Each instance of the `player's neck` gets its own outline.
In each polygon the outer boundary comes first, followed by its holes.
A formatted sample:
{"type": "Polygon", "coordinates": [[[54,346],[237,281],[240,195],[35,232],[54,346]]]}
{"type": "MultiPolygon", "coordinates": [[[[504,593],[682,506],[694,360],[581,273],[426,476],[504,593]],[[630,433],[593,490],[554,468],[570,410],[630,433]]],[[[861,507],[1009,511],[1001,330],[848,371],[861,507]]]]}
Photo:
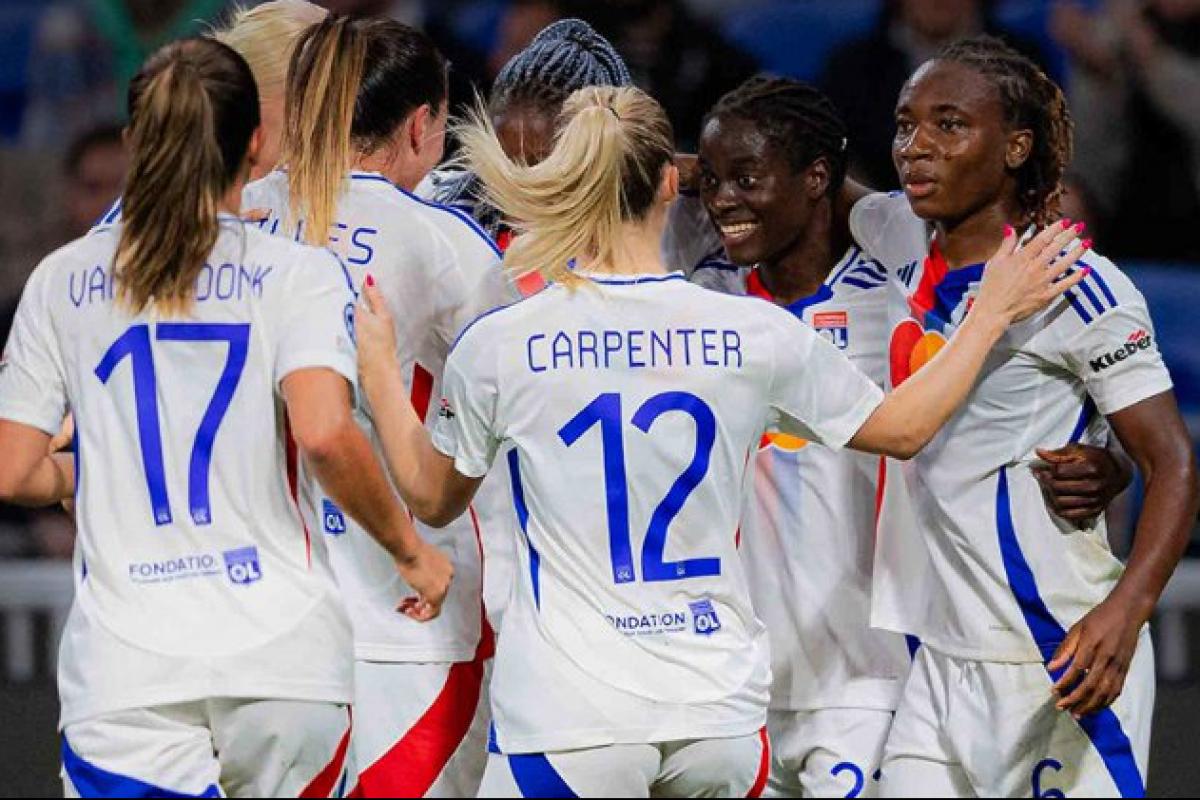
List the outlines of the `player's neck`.
{"type": "Polygon", "coordinates": [[[237,181],[220,200],[218,207],[218,212],[227,213],[235,216],[239,216],[241,212],[241,198],[243,189],[245,185],[245,181],[237,181]]]}
{"type": "Polygon", "coordinates": [[[938,246],[949,267],[954,269],[986,262],[993,255],[1003,239],[1005,226],[1011,224],[1016,225],[1020,214],[1015,207],[1004,203],[992,203],[975,213],[956,222],[939,221],[935,224],[938,246]]]}
{"type": "Polygon", "coordinates": [[[848,227],[834,224],[832,202],[822,202],[814,211],[808,228],[799,234],[792,248],[779,259],[759,265],[760,277],[773,298],[781,304],[788,305],[816,293],[828,277],[842,252],[849,246],[848,227]]]}
{"type": "Polygon", "coordinates": [[[598,261],[584,262],[579,266],[582,270],[620,275],[664,274],[668,271],[660,251],[664,224],[661,220],[649,219],[642,222],[622,224],[613,243],[611,263],[598,261]]]}

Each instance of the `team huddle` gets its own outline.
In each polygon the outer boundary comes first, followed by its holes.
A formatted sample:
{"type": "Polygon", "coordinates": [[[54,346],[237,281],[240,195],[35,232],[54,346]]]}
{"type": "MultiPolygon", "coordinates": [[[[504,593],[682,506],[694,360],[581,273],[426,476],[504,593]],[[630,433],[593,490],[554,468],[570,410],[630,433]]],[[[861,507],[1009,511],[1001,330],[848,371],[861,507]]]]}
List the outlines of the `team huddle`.
{"type": "Polygon", "coordinates": [[[88,235],[47,257],[29,279],[0,368],[0,497],[27,505],[71,504],[78,523],[75,600],[60,653],[62,776],[68,797],[1144,796],[1156,680],[1147,620],[1183,551],[1200,503],[1191,449],[1142,294],[1058,209],[1071,148],[1071,119],[1060,89],[1031,62],[994,38],[963,40],[917,69],[897,100],[893,154],[903,191],[882,195],[846,177],[852,132],[821,92],[791,79],[756,77],[719,100],[704,120],[696,156],[679,155],[663,107],[636,87],[614,48],[580,20],[555,22],[503,68],[486,100],[451,127],[460,154],[445,164],[448,64],[425,34],[392,20],[332,15],[303,0],[274,0],[239,14],[226,29],[169,44],[148,58],[129,88],[131,166],[123,196],[88,235]],[[1127,566],[1110,552],[1102,512],[1131,476],[1112,434],[1145,477],[1145,499],[1127,566]]]}

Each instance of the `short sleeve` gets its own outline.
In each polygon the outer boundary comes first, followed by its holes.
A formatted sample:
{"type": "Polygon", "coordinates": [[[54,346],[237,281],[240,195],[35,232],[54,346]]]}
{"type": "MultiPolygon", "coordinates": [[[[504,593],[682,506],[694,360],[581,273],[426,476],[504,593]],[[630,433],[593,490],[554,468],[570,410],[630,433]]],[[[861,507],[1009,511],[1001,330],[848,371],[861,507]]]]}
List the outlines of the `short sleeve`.
{"type": "Polygon", "coordinates": [[[51,310],[45,298],[45,270],[37,270],[28,282],[17,311],[9,338],[0,361],[0,418],[24,424],[54,435],[59,432],[68,407],[64,369],[52,325],[51,310]]]}
{"type": "Polygon", "coordinates": [[[777,329],[772,336],[774,358],[769,402],[774,412],[773,426],[782,432],[820,443],[835,449],[842,447],[855,435],[884,399],[883,391],[834,346],[787,312],[780,310],[775,316],[777,329]]]}
{"type": "Polygon", "coordinates": [[[497,432],[496,416],[498,395],[495,352],[486,348],[487,342],[476,327],[466,332],[448,358],[443,379],[443,398],[432,433],[433,444],[441,452],[454,460],[457,471],[470,478],[482,478],[490,469],[498,450],[501,438],[497,432]]]}
{"type": "Polygon", "coordinates": [[[439,336],[446,345],[452,345],[468,325],[489,311],[512,302],[519,297],[504,273],[499,255],[485,233],[464,220],[450,236],[436,231],[431,244],[436,258],[441,264],[438,274],[442,276],[443,285],[436,288],[434,322],[439,336]]]}
{"type": "Polygon", "coordinates": [[[1062,343],[1061,356],[1064,365],[1083,382],[1100,412],[1107,416],[1172,388],[1172,381],[1161,355],[1149,312],[1144,301],[1127,301],[1097,317],[1075,331],[1062,343]]]}
{"type": "Polygon", "coordinates": [[[293,371],[309,368],[330,368],[341,375],[357,386],[357,369],[354,330],[355,297],[349,274],[338,258],[330,252],[305,247],[303,263],[290,270],[284,297],[278,298],[281,315],[276,346],[274,377],[277,385],[293,371]]]}

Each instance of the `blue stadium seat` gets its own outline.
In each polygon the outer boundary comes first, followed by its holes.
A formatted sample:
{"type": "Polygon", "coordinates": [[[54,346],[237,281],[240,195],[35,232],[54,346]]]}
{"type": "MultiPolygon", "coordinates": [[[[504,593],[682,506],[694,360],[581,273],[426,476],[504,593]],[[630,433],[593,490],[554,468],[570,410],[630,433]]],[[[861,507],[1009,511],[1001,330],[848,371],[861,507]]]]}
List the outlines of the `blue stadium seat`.
{"type": "Polygon", "coordinates": [[[775,0],[750,8],[731,3],[724,20],[723,28],[732,41],[757,58],[764,70],[810,81],[817,79],[830,52],[844,41],[866,35],[878,21],[882,0],[775,0]]]}

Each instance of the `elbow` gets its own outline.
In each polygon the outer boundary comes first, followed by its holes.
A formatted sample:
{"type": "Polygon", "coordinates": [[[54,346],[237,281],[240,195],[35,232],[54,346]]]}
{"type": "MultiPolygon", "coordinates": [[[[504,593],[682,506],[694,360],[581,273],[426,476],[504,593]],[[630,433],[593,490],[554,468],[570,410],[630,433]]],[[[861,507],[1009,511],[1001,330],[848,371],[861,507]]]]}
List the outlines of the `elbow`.
{"type": "Polygon", "coordinates": [[[412,508],[413,515],[424,524],[435,529],[444,528],[460,517],[462,513],[444,506],[438,507],[427,503],[423,509],[412,508]]]}
{"type": "Polygon", "coordinates": [[[929,441],[929,437],[920,436],[910,432],[904,432],[898,436],[890,444],[886,455],[902,461],[909,461],[921,452],[929,441]]]}
{"type": "Polygon", "coordinates": [[[347,415],[344,419],[339,417],[304,429],[293,429],[292,434],[298,449],[306,461],[315,466],[334,463],[346,450],[347,437],[355,423],[347,415]]]}

